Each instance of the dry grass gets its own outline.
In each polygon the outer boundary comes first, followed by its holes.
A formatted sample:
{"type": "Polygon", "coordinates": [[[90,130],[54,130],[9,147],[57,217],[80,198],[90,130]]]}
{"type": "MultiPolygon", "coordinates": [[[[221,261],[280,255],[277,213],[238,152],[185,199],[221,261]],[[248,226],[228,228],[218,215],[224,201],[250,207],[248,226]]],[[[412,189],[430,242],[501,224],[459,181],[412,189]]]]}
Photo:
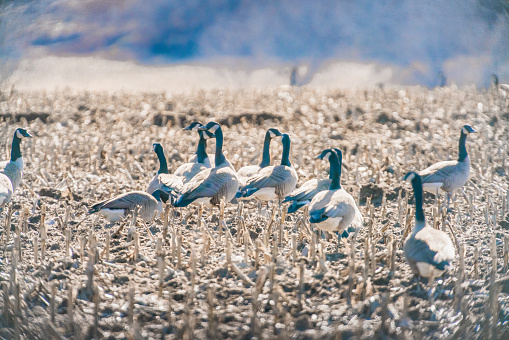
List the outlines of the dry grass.
{"type": "MultiPolygon", "coordinates": [[[[25,170],[23,185],[13,198],[12,215],[4,208],[0,240],[0,279],[3,283],[0,334],[3,338],[74,338],[88,337],[137,338],[201,338],[300,338],[392,338],[509,337],[509,282],[507,268],[509,223],[508,208],[508,179],[509,101],[505,92],[494,89],[412,88],[352,92],[298,88],[198,92],[186,95],[103,93],[1,93],[0,103],[2,144],[9,150],[12,134],[16,126],[27,126],[36,137],[23,143],[25,170]],[[313,177],[326,177],[327,164],[312,160],[323,148],[340,147],[344,154],[342,185],[359,200],[366,224],[353,245],[317,237],[301,212],[281,218],[281,213],[269,208],[263,217],[257,214],[257,206],[247,202],[242,209],[227,203],[223,220],[219,210],[170,209],[146,228],[129,218],[118,233],[100,217],[93,216],[79,225],[89,204],[128,190],[144,190],[157,168],[157,160],[151,149],[153,141],[163,144],[172,171],[195,151],[197,136],[180,128],[194,120],[224,123],[225,153],[236,167],[259,162],[264,131],[273,125],[292,136],[291,160],[299,173],[299,184],[313,177]],[[472,162],[471,181],[453,199],[453,213],[441,215],[431,194],[424,199],[427,221],[452,234],[465,255],[455,260],[455,270],[435,283],[430,299],[427,285],[414,282],[401,250],[404,233],[412,226],[410,187],[400,181],[408,170],[421,169],[437,161],[456,158],[460,127],[468,122],[480,133],[468,137],[467,146],[472,162]],[[187,215],[187,225],[180,222],[187,215]]],[[[273,161],[278,163],[282,147],[276,141],[272,148],[273,161]]]]}

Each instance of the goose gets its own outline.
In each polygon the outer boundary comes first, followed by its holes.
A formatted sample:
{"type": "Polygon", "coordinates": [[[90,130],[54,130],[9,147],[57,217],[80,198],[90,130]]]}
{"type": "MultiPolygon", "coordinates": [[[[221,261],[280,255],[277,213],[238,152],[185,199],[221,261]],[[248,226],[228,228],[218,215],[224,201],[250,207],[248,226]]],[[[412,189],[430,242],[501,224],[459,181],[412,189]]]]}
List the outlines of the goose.
{"type": "Polygon", "coordinates": [[[124,218],[139,205],[140,208],[138,216],[142,218],[146,222],[150,222],[154,217],[156,213],[161,214],[163,210],[162,207],[161,194],[165,193],[161,190],[156,190],[151,194],[141,191],[133,191],[119,195],[110,199],[104,200],[95,204],[89,209],[88,214],[100,213],[102,215],[110,222],[116,222],[124,218]]]}
{"type": "Polygon", "coordinates": [[[270,143],[272,138],[278,137],[282,136],[281,132],[275,128],[271,128],[266,131],[264,142],[263,144],[262,159],[261,163],[259,165],[245,166],[239,169],[237,172],[241,186],[245,185],[248,178],[254,175],[264,168],[270,165],[271,160],[270,157],[270,143]]]}
{"type": "Polygon", "coordinates": [[[298,180],[298,176],[289,159],[291,141],[288,134],[282,134],[283,153],[282,156],[281,164],[276,166],[267,166],[251,177],[247,180],[245,186],[242,187],[237,194],[238,198],[244,197],[245,198],[255,198],[264,201],[272,201],[277,199],[280,205],[285,197],[295,189],[298,180]]]}
{"type": "Polygon", "coordinates": [[[431,192],[437,194],[440,192],[447,192],[447,205],[448,205],[453,191],[463,186],[468,180],[470,172],[470,160],[465,145],[466,138],[468,134],[477,132],[469,125],[464,125],[461,131],[459,142],[459,157],[457,161],[443,161],[435,164],[419,172],[422,179],[422,186],[425,191],[431,192]]]}
{"type": "Polygon", "coordinates": [[[10,161],[6,161],[0,162],[0,172],[6,175],[10,180],[12,184],[12,190],[14,193],[19,186],[21,182],[23,174],[23,158],[22,158],[20,145],[23,138],[32,138],[32,136],[27,130],[22,128],[18,128],[14,133],[13,142],[12,141],[10,161]]]}
{"type": "Polygon", "coordinates": [[[416,210],[415,213],[415,226],[403,245],[405,257],[414,274],[429,278],[433,278],[438,277],[443,274],[445,270],[452,267],[452,262],[455,255],[455,250],[452,241],[446,233],[426,225],[423,209],[423,188],[421,176],[415,172],[410,172],[405,175],[404,180],[411,182],[414,193],[416,210]]]}
{"type": "Polygon", "coordinates": [[[171,203],[177,195],[183,184],[182,177],[172,174],[168,174],[167,160],[166,159],[163,148],[160,143],[153,143],[153,150],[156,154],[158,158],[160,166],[158,171],[149,184],[146,192],[150,194],[157,190],[162,190],[161,197],[162,201],[165,202],[169,199],[171,199],[171,203]]]}
{"type": "MultiPolygon", "coordinates": [[[[329,179],[313,179],[309,180],[293,191],[290,195],[286,197],[283,203],[290,202],[292,203],[288,208],[288,213],[293,213],[297,211],[304,206],[309,205],[311,201],[316,194],[320,192],[328,189],[332,180],[332,171],[329,171],[329,179]]],[[[328,149],[322,152],[322,154],[317,158],[322,159],[327,158],[331,155],[328,149]]],[[[337,152],[340,150],[335,147],[333,150],[337,152]]],[[[332,169],[332,163],[331,166],[332,169]]]]}
{"type": "Polygon", "coordinates": [[[358,233],[363,223],[363,217],[357,206],[353,197],[342,188],[340,182],[341,176],[342,154],[341,150],[326,149],[317,158],[321,159],[328,158],[331,165],[331,182],[328,190],[321,191],[314,196],[309,206],[309,222],[315,225],[318,229],[330,232],[338,232],[338,238],[340,238],[345,230],[352,225],[358,233]]]}
{"type": "Polygon", "coordinates": [[[209,122],[208,124],[199,128],[202,131],[209,132],[216,139],[215,162],[215,167],[203,170],[195,176],[188,182],[184,184],[179,197],[174,205],[176,207],[185,207],[192,203],[197,204],[203,203],[204,207],[211,207],[215,205],[219,205],[222,198],[226,202],[230,202],[234,198],[239,186],[238,176],[230,162],[224,155],[222,150],[223,146],[223,135],[221,126],[215,122],[209,122]]]}
{"type": "Polygon", "coordinates": [[[193,177],[204,169],[211,168],[211,164],[210,159],[206,151],[206,140],[214,137],[207,131],[199,130],[203,125],[199,122],[194,122],[184,129],[185,130],[197,131],[200,137],[196,153],[190,158],[188,163],[184,163],[177,168],[174,173],[177,176],[183,177],[183,182],[186,183],[190,181],[193,177]]]}

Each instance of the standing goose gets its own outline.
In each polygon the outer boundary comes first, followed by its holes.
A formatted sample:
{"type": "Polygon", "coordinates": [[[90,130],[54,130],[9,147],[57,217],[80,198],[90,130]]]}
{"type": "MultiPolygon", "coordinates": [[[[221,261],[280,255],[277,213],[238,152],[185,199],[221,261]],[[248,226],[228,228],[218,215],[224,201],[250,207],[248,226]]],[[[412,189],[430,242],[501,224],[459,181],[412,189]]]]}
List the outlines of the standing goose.
{"type": "MultiPolygon", "coordinates": [[[[297,211],[301,208],[311,203],[311,201],[316,194],[329,188],[332,180],[332,170],[329,170],[329,179],[313,179],[309,180],[293,191],[290,195],[286,197],[283,203],[287,202],[291,202],[291,204],[288,208],[288,213],[293,213],[297,211]]],[[[328,149],[323,151],[321,155],[317,158],[329,160],[328,159],[330,155],[330,151],[328,149]]],[[[336,148],[332,149],[337,152],[341,152],[336,148]]],[[[330,168],[332,168],[332,164],[331,162],[330,168]]]]}
{"type": "Polygon", "coordinates": [[[203,170],[195,176],[188,182],[184,184],[177,202],[173,205],[176,207],[185,207],[192,203],[198,204],[202,203],[207,207],[211,207],[219,204],[223,198],[226,202],[230,202],[237,192],[239,185],[238,177],[233,167],[224,155],[222,150],[223,146],[223,135],[221,127],[217,122],[211,122],[199,129],[205,132],[210,132],[212,136],[216,138],[215,167],[210,169],[203,170]]]}
{"type": "Polygon", "coordinates": [[[162,208],[161,193],[165,194],[160,190],[156,190],[151,194],[141,191],[133,191],[119,195],[115,197],[96,203],[89,209],[88,213],[93,214],[98,212],[104,216],[109,222],[115,222],[124,218],[139,205],[140,208],[138,216],[142,218],[146,222],[152,221],[156,213],[162,213],[162,208]]]}
{"type": "Polygon", "coordinates": [[[271,128],[266,131],[264,142],[263,144],[262,159],[261,163],[259,165],[245,166],[239,169],[237,173],[242,187],[245,185],[248,178],[254,175],[264,168],[270,165],[271,160],[270,157],[270,145],[271,139],[277,137],[282,136],[281,132],[275,128],[271,128]]]}
{"type": "Polygon", "coordinates": [[[147,193],[151,194],[157,190],[162,190],[161,198],[165,203],[169,197],[170,198],[172,203],[177,196],[179,191],[183,185],[182,181],[182,177],[172,174],[168,174],[167,160],[166,159],[163,148],[160,143],[153,143],[153,150],[156,154],[158,158],[160,166],[158,171],[149,184],[147,189],[147,193]]]}
{"type": "Polygon", "coordinates": [[[12,184],[12,190],[14,193],[19,186],[21,182],[23,174],[23,158],[22,158],[20,145],[23,138],[33,138],[27,130],[22,128],[18,128],[14,133],[13,142],[12,141],[10,161],[6,161],[0,162],[0,172],[6,175],[10,180],[12,184]]]}
{"type": "Polygon", "coordinates": [[[256,174],[251,177],[246,181],[246,185],[241,188],[237,194],[237,197],[245,197],[256,198],[262,201],[268,201],[279,200],[280,205],[285,197],[294,190],[299,177],[291,164],[289,158],[291,142],[290,138],[288,134],[283,134],[282,137],[283,151],[281,164],[277,166],[268,166],[262,169],[256,174]]]}
{"type": "Polygon", "coordinates": [[[443,161],[435,164],[419,172],[422,179],[422,186],[424,190],[437,194],[443,191],[447,192],[447,204],[449,205],[450,198],[453,191],[463,186],[468,180],[470,172],[470,159],[467,153],[465,142],[468,134],[477,132],[469,125],[465,125],[461,130],[459,142],[459,157],[457,161],[443,161]]]}
{"type": "Polygon", "coordinates": [[[183,177],[183,182],[185,183],[189,181],[196,175],[203,170],[211,167],[211,163],[207,153],[206,152],[206,140],[214,137],[207,131],[198,130],[202,127],[202,124],[198,122],[194,122],[183,130],[197,131],[200,137],[196,153],[190,158],[189,162],[181,165],[176,169],[174,173],[175,175],[183,177]]]}
{"type": "Polygon", "coordinates": [[[309,221],[315,225],[319,229],[331,232],[338,232],[338,236],[351,225],[358,231],[362,227],[363,217],[351,195],[342,188],[340,182],[341,176],[342,154],[340,150],[327,149],[316,158],[328,158],[331,166],[331,182],[328,190],[321,191],[314,196],[309,206],[309,221]]]}
{"type": "Polygon", "coordinates": [[[446,233],[426,225],[423,210],[423,187],[420,175],[414,172],[410,172],[403,178],[412,183],[414,193],[416,210],[415,213],[415,226],[411,234],[406,240],[404,246],[404,251],[405,257],[411,268],[414,274],[429,278],[439,277],[447,268],[452,266],[452,262],[455,255],[455,250],[452,241],[446,233]]]}

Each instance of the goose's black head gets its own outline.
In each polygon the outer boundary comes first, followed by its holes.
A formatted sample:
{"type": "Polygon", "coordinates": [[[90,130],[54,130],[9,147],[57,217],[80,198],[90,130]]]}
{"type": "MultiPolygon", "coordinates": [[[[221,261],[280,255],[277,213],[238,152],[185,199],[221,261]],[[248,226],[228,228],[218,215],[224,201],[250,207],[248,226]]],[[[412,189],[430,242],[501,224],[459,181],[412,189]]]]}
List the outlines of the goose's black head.
{"type": "Polygon", "coordinates": [[[469,125],[464,125],[461,131],[462,131],[463,134],[467,135],[471,133],[477,133],[477,131],[476,131],[469,125]]]}
{"type": "Polygon", "coordinates": [[[417,180],[421,178],[420,175],[415,172],[411,171],[412,172],[408,172],[402,179],[410,183],[414,183],[414,180],[417,180]]]}
{"type": "Polygon", "coordinates": [[[15,137],[19,139],[26,138],[31,138],[33,137],[26,129],[22,128],[18,128],[15,132],[15,137]]]}
{"type": "Polygon", "coordinates": [[[332,152],[334,152],[334,150],[332,149],[324,149],[319,155],[315,157],[315,159],[326,160],[328,160],[332,152]]]}
{"type": "Polygon", "coordinates": [[[157,154],[161,153],[162,151],[163,153],[163,148],[161,144],[159,143],[153,143],[153,151],[157,154]]]}
{"type": "Polygon", "coordinates": [[[197,121],[192,123],[191,124],[183,129],[184,130],[194,131],[198,131],[200,127],[204,126],[199,122],[197,121]]]}
{"type": "Polygon", "coordinates": [[[282,136],[282,134],[278,129],[274,128],[270,128],[267,130],[267,134],[269,134],[270,138],[273,138],[282,136]]]}
{"type": "Polygon", "coordinates": [[[214,122],[210,122],[203,126],[199,127],[198,130],[210,132],[211,134],[215,136],[217,130],[221,128],[219,123],[214,122]]]}
{"type": "Polygon", "coordinates": [[[282,134],[282,143],[284,147],[289,147],[291,143],[291,140],[289,135],[285,133],[286,134],[282,134]]]}

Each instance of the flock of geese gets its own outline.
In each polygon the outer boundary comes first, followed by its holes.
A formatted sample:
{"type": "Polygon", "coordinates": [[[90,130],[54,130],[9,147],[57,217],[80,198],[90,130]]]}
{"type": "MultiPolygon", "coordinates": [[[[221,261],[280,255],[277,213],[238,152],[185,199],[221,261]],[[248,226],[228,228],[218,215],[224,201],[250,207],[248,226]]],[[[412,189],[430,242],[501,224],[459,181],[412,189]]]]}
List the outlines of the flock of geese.
{"type": "MultiPolygon", "coordinates": [[[[267,129],[263,145],[261,164],[243,167],[237,171],[223,153],[223,134],[221,126],[214,121],[204,125],[195,121],[183,130],[196,131],[199,137],[197,150],[188,163],[180,165],[173,174],[169,174],[163,147],[158,143],[153,143],[153,150],[159,159],[159,170],[149,183],[146,191],[131,191],[97,203],[90,208],[89,214],[99,213],[112,223],[124,218],[132,211],[138,208],[138,216],[147,222],[152,220],[156,213],[163,213],[163,203],[183,208],[191,204],[211,207],[219,205],[221,201],[234,203],[240,200],[256,200],[260,203],[270,201],[277,202],[280,208],[283,203],[289,203],[288,213],[293,213],[308,205],[309,222],[320,230],[341,234],[348,228],[353,228],[358,232],[363,224],[363,217],[352,196],[341,187],[342,152],[337,147],[324,150],[316,158],[330,162],[330,175],[328,179],[311,179],[296,189],[298,176],[290,161],[291,140],[289,135],[274,128],[267,129]],[[280,137],[283,145],[280,165],[270,165],[270,141],[280,137]],[[207,139],[216,138],[214,160],[206,152],[207,139]]],[[[414,274],[429,278],[435,278],[451,267],[455,254],[453,243],[447,234],[426,224],[423,208],[423,190],[435,193],[445,192],[449,201],[452,192],[464,185],[468,179],[470,171],[470,161],[465,145],[467,135],[476,132],[471,126],[465,125],[461,130],[459,142],[459,157],[457,161],[446,161],[437,163],[419,172],[410,172],[403,178],[411,183],[415,198],[415,227],[404,243],[404,254],[414,274]]],[[[0,208],[8,204],[21,181],[23,173],[23,162],[20,145],[23,138],[33,138],[26,129],[19,128],[14,132],[10,160],[0,163],[0,208]]]]}

